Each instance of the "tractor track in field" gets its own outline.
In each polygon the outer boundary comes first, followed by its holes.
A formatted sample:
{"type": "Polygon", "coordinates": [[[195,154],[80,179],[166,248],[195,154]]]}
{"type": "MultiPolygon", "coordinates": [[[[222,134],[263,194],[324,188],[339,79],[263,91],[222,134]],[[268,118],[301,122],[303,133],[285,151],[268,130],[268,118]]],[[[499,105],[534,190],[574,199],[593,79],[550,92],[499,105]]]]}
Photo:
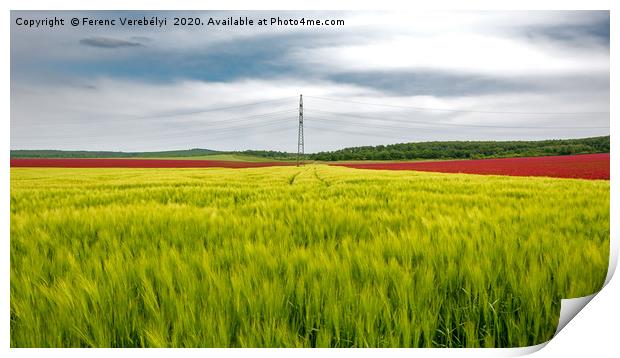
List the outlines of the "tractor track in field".
{"type": "Polygon", "coordinates": [[[314,175],[317,180],[323,184],[328,187],[331,186],[331,183],[330,183],[326,180],[320,176],[319,175],[315,167],[314,170],[314,175]]]}
{"type": "Polygon", "coordinates": [[[293,175],[289,178],[289,185],[294,185],[295,181],[299,176],[301,174],[308,171],[309,169],[307,168],[305,169],[300,171],[293,175]]]}

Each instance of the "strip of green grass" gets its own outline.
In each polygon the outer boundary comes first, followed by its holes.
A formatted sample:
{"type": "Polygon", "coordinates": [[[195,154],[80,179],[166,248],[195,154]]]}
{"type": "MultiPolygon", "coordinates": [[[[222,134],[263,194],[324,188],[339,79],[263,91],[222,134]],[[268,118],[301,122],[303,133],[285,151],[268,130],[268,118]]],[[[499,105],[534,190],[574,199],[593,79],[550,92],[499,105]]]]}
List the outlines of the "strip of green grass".
{"type": "MultiPolygon", "coordinates": [[[[150,157],[138,158],[141,159],[164,159],[168,160],[172,159],[177,160],[211,160],[234,161],[257,162],[269,162],[282,161],[275,159],[255,156],[243,154],[211,154],[211,155],[184,157],[150,157]]],[[[127,158],[130,159],[139,159],[137,158],[127,158]]]]}

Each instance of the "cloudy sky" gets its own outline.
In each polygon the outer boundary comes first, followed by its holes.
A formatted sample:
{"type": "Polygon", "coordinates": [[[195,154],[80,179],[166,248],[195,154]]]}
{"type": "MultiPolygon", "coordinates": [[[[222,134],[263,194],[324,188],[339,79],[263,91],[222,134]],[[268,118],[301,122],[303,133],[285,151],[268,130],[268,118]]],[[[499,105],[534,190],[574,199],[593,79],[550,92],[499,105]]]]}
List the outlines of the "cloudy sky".
{"type": "Polygon", "coordinates": [[[428,140],[496,140],[574,138],[609,134],[609,15],[608,11],[500,12],[277,12],[11,12],[11,149],[68,149],[142,151],[196,148],[223,150],[266,149],[296,152],[298,94],[304,95],[306,153],[345,147],[428,140]],[[241,16],[256,19],[275,17],[292,18],[344,19],[346,25],[326,27],[289,26],[215,27],[171,27],[174,15],[221,19],[241,16]],[[168,18],[168,27],[53,27],[31,28],[16,25],[16,18],[39,19],[56,16],[64,18],[66,24],[73,17],[107,18],[156,16],[168,18]]]}

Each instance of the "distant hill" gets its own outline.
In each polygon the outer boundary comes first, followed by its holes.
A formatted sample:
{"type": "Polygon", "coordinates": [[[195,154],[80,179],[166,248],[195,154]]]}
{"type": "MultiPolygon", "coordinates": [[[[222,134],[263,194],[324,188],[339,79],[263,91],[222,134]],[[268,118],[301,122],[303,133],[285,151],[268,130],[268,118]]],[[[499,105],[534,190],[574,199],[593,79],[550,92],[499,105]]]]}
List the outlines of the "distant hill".
{"type": "Polygon", "coordinates": [[[222,153],[217,151],[206,149],[197,149],[152,152],[126,152],[104,151],[74,151],[52,150],[11,150],[10,154],[11,158],[155,158],[178,157],[189,157],[210,155],[222,153]]]}
{"type": "MultiPolygon", "coordinates": [[[[402,160],[425,159],[471,159],[558,155],[601,153],[610,152],[610,136],[598,137],[577,139],[530,141],[445,141],[406,143],[374,146],[366,146],[347,148],[335,151],[306,154],[303,160],[331,161],[346,160],[402,160]]],[[[292,160],[296,158],[296,153],[259,150],[249,150],[237,152],[229,151],[218,151],[198,149],[151,152],[77,151],[43,150],[11,150],[11,158],[168,158],[181,159],[185,158],[206,159],[255,161],[266,160],[292,160]]]]}
{"type": "Polygon", "coordinates": [[[562,155],[600,153],[610,152],[610,136],[577,139],[530,141],[445,141],[410,143],[404,143],[388,145],[354,147],[328,152],[322,152],[308,155],[306,159],[325,161],[350,160],[401,160],[424,159],[472,159],[533,156],[562,155]]]}

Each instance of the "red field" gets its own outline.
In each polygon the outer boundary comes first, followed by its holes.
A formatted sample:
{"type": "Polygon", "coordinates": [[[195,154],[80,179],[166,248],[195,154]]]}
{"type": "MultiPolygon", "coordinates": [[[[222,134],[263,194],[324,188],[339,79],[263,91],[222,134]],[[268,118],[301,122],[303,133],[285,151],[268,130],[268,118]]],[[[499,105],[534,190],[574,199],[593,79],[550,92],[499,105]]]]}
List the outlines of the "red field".
{"type": "Polygon", "coordinates": [[[210,167],[233,168],[247,168],[276,166],[295,165],[295,163],[283,162],[251,162],[233,161],[211,160],[180,160],[168,159],[164,160],[158,159],[116,159],[94,158],[57,158],[53,159],[43,158],[38,158],[34,159],[10,159],[10,167],[55,167],[78,168],[205,168],[210,167]]]}
{"type": "MultiPolygon", "coordinates": [[[[405,170],[429,171],[433,172],[523,176],[539,176],[565,178],[600,179],[610,179],[610,155],[606,153],[565,156],[557,156],[471,160],[462,160],[423,162],[368,163],[340,163],[335,165],[361,169],[405,170]]],[[[10,167],[56,167],[79,168],[206,168],[210,167],[233,168],[245,168],[296,165],[292,162],[253,162],[210,160],[138,159],[71,158],[70,158],[39,158],[35,159],[10,159],[10,167]]]]}
{"type": "Polygon", "coordinates": [[[448,161],[422,162],[378,163],[369,163],[333,164],[355,168],[364,169],[411,170],[437,172],[519,176],[538,176],[564,178],[603,179],[610,179],[610,153],[604,154],[595,154],[517,158],[448,161]]]}

